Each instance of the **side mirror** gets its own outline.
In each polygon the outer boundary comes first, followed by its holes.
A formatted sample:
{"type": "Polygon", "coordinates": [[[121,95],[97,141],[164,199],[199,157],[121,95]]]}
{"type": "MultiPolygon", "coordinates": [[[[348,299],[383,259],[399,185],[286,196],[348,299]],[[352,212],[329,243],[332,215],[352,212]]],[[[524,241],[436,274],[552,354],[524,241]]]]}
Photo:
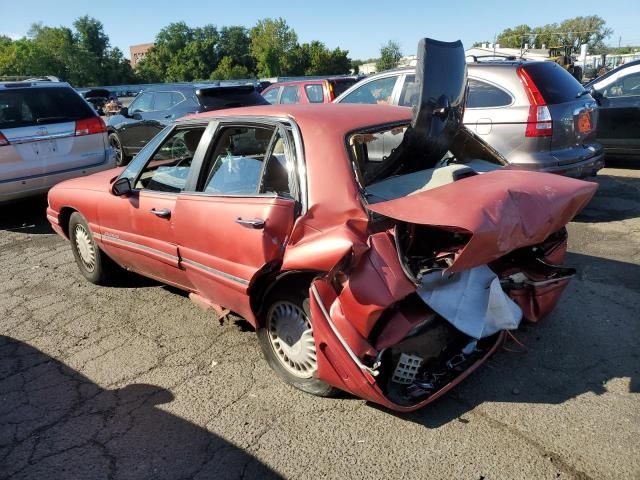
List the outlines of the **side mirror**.
{"type": "Polygon", "coordinates": [[[129,178],[123,177],[115,181],[111,188],[112,194],[116,196],[123,196],[129,193],[132,189],[131,184],[129,178]]]}
{"type": "Polygon", "coordinates": [[[120,109],[119,114],[125,117],[129,117],[129,114],[128,107],[123,107],[121,108],[120,109]]]}
{"type": "Polygon", "coordinates": [[[592,86],[589,91],[590,95],[595,99],[598,105],[601,105],[602,101],[603,97],[604,98],[603,94],[592,86]]]}

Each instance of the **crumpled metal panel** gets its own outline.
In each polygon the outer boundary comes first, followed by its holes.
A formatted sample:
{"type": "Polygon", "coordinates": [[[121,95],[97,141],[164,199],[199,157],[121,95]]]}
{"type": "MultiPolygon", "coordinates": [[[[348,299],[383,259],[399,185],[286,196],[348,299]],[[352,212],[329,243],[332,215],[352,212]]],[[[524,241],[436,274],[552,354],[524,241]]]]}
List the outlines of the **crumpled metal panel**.
{"type": "Polygon", "coordinates": [[[415,224],[429,225],[447,230],[472,234],[470,240],[456,255],[448,271],[458,272],[488,263],[518,248],[541,243],[551,234],[559,230],[584,208],[596,191],[598,184],[545,173],[509,170],[501,170],[462,179],[440,187],[405,197],[368,206],[369,210],[397,220],[415,224]]]}

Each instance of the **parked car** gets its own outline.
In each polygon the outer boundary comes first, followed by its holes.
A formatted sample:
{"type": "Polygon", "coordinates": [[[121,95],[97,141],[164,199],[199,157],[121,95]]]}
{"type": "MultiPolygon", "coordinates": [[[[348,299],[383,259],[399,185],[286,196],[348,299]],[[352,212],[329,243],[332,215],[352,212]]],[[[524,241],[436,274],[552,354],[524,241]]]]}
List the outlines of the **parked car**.
{"type": "Polygon", "coordinates": [[[599,105],[600,116],[597,128],[597,139],[604,147],[606,156],[640,160],[640,59],[626,64],[610,71],[589,83],[585,86],[597,100],[599,105]]]}
{"type": "Polygon", "coordinates": [[[341,76],[324,79],[281,82],[272,85],[268,87],[261,92],[264,98],[272,104],[316,103],[328,103],[332,101],[351,86],[358,82],[358,77],[350,76],[341,76]]]}
{"type": "Polygon", "coordinates": [[[107,89],[97,88],[99,89],[91,89],[87,91],[83,94],[84,98],[91,104],[99,115],[104,115],[104,106],[109,100],[112,95],[107,89]]]}
{"type": "Polygon", "coordinates": [[[186,84],[164,85],[155,89],[144,90],[132,101],[128,108],[122,108],[119,115],[110,116],[107,124],[110,144],[115,151],[117,164],[124,165],[145,146],[147,142],[174,120],[190,113],[200,112],[251,105],[268,104],[252,85],[228,86],[220,86],[186,84]]]}
{"type": "Polygon", "coordinates": [[[56,232],[68,238],[81,273],[96,285],[112,281],[123,267],[187,291],[195,302],[215,309],[222,315],[236,311],[254,326],[267,361],[281,377],[295,387],[317,395],[330,395],[338,389],[403,412],[424,406],[460,382],[494,352],[504,337],[504,329],[516,329],[522,317],[535,322],[552,309],[575,270],[561,266],[566,248],[566,223],[592,198],[597,184],[550,174],[503,169],[504,159],[478,136],[461,126],[467,77],[462,44],[423,40],[419,44],[418,61],[447,81],[423,82],[419,72],[419,108],[344,104],[259,106],[194,115],[167,127],[147,145],[127,167],[64,183],[50,191],[47,216],[56,232]],[[403,139],[387,158],[369,157],[367,147],[390,134],[403,139]],[[430,101],[440,98],[444,109],[430,101]]]}
{"type": "MultiPolygon", "coordinates": [[[[598,110],[594,100],[566,70],[554,62],[510,61],[469,62],[469,87],[464,124],[507,158],[511,164],[523,169],[563,174],[568,176],[583,177],[594,175],[603,165],[603,149],[595,140],[595,130],[598,120],[598,110]]],[[[350,88],[336,99],[335,103],[381,103],[411,107],[417,100],[414,67],[389,71],[371,76],[350,88]]],[[[387,151],[396,146],[390,141],[385,147],[387,151]]],[[[437,77],[441,72],[432,72],[437,77]]]]}
{"type": "Polygon", "coordinates": [[[60,181],[113,168],[116,164],[108,144],[105,124],[90,105],[66,83],[48,82],[26,82],[0,83],[0,203],[43,193],[60,181]]]}

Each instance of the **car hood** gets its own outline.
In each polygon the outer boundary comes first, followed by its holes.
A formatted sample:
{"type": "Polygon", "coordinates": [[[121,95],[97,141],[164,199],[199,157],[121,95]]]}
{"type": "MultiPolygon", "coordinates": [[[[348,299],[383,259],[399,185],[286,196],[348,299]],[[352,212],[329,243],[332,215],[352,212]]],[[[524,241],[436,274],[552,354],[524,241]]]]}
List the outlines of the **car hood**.
{"type": "Polygon", "coordinates": [[[369,210],[393,219],[409,223],[425,225],[470,235],[469,241],[456,254],[449,271],[458,272],[488,263],[518,248],[538,244],[567,224],[591,199],[597,188],[597,184],[551,174],[510,170],[501,170],[462,179],[440,187],[388,201],[369,205],[369,210]]]}
{"type": "Polygon", "coordinates": [[[74,178],[60,183],[53,187],[55,189],[72,189],[91,190],[108,191],[111,184],[111,180],[116,178],[126,167],[119,167],[92,174],[87,176],[74,178]]]}

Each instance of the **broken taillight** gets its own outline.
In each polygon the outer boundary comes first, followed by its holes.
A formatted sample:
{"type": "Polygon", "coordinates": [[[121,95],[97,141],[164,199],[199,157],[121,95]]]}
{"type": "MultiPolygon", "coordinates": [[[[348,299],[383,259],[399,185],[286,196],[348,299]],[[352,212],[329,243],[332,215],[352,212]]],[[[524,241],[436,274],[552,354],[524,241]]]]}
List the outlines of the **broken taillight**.
{"type": "Polygon", "coordinates": [[[523,66],[517,67],[517,73],[523,85],[530,104],[525,133],[525,137],[543,137],[552,135],[552,119],[550,111],[542,94],[531,77],[524,68],[523,66]]]}

